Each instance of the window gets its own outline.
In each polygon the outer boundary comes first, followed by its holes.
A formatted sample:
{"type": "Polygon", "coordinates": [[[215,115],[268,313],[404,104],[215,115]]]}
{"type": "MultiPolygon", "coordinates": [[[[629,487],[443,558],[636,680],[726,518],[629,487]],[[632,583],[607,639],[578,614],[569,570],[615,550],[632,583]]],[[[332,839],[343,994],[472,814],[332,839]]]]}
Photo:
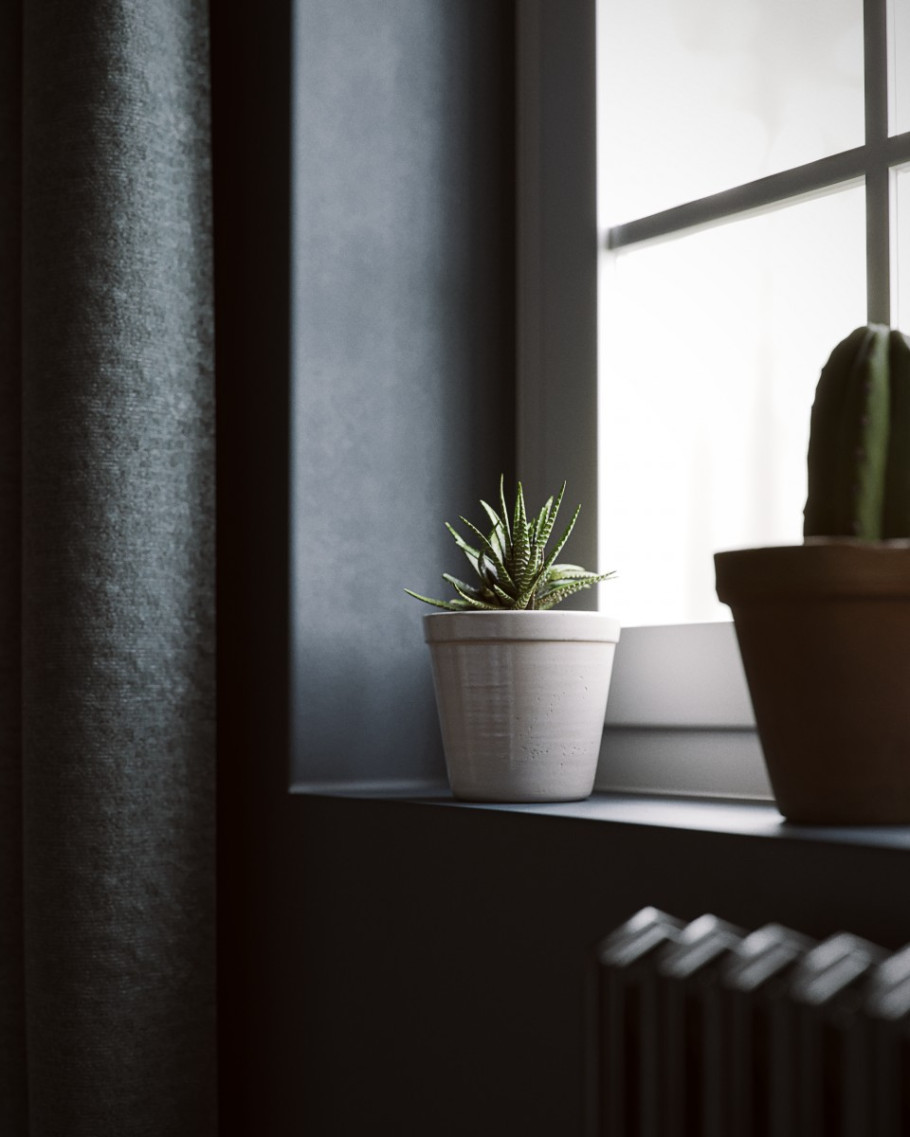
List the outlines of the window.
{"type": "MultiPolygon", "coordinates": [[[[716,0],[600,0],[598,12],[599,187],[601,232],[602,519],[604,555],[621,563],[620,604],[632,624],[726,619],[727,611],[714,597],[711,553],[720,548],[800,541],[809,414],[818,373],[833,345],[864,320],[899,323],[898,304],[891,301],[891,242],[891,196],[899,203],[900,163],[908,159],[907,138],[889,137],[887,34],[884,1],[848,0],[739,0],[732,5],[716,0]],[[648,447],[621,424],[648,423],[648,447]],[[629,43],[648,43],[643,57],[629,50],[629,43]]],[[[900,118],[897,84],[891,84],[890,120],[900,118]]]]}
{"type": "MultiPolygon", "coordinates": [[[[809,410],[818,373],[835,342],[866,319],[910,327],[910,76],[910,15],[907,3],[861,0],[574,0],[564,5],[520,4],[520,247],[519,362],[524,389],[518,413],[521,468],[552,482],[566,468],[577,499],[597,500],[601,531],[588,534],[591,563],[619,568],[622,584],[601,587],[601,604],[619,614],[625,626],[608,717],[608,746],[623,771],[649,754],[649,787],[764,795],[761,766],[732,629],[713,592],[713,551],[742,545],[788,543],[800,540],[809,410]],[[660,764],[687,750],[704,758],[694,776],[660,764]],[[600,343],[594,348],[580,329],[599,293],[600,343]],[[597,102],[601,159],[597,176],[590,106],[597,102]],[[599,356],[600,388],[589,365],[592,349],[599,356]],[[597,83],[593,43],[597,37],[602,71],[597,83]]],[[[614,782],[636,784],[639,775],[620,773],[614,782]]]]}

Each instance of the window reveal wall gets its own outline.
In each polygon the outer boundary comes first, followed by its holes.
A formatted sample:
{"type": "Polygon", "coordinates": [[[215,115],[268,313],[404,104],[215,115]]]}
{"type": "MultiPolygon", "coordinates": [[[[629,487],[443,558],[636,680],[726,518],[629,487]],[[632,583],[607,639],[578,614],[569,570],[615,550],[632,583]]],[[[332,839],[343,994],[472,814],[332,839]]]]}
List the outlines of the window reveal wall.
{"type": "Polygon", "coordinates": [[[298,0],[295,11],[293,80],[292,493],[293,781],[310,783],[386,779],[426,780],[443,776],[429,666],[422,638],[421,606],[403,594],[404,586],[433,595],[441,573],[451,566],[452,542],[444,527],[514,471],[514,327],[514,82],[511,4],[352,0],[342,5],[321,0],[298,0]]]}

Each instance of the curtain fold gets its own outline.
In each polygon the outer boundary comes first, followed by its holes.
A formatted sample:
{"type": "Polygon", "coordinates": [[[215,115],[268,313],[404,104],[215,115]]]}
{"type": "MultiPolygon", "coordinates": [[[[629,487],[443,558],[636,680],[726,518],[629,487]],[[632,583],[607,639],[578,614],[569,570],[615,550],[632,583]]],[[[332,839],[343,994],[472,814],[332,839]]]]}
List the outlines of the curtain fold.
{"type": "Polygon", "coordinates": [[[0,715],[0,1131],[7,1137],[165,1137],[215,1134],[214,874],[214,406],[207,7],[198,0],[24,0],[4,7],[2,52],[0,400],[0,715]]]}
{"type": "Polygon", "coordinates": [[[20,245],[21,241],[21,12],[18,4],[0,5],[0,1133],[15,1135],[26,1133],[26,1088],[24,977],[22,910],[22,793],[20,661],[21,643],[21,436],[21,337],[20,245]]]}

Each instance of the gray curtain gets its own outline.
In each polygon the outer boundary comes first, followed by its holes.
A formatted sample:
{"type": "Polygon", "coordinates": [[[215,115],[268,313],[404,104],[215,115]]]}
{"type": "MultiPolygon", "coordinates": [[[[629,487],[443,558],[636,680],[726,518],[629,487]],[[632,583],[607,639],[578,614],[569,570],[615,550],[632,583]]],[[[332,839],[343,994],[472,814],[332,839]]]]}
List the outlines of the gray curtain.
{"type": "Polygon", "coordinates": [[[0,7],[0,762],[0,1132],[6,1137],[210,1137],[215,1131],[213,779],[214,729],[214,459],[207,10],[203,0],[12,0],[0,7]]]}

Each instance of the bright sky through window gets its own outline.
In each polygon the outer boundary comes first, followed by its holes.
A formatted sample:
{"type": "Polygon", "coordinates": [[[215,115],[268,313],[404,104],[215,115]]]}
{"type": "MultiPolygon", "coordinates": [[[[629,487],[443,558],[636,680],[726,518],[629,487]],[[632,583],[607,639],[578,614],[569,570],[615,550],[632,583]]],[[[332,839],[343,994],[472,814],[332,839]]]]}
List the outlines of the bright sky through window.
{"type": "Polygon", "coordinates": [[[601,0],[599,11],[600,124],[603,161],[599,183],[602,221],[611,226],[863,144],[863,0],[601,0]]]}
{"type": "MultiPolygon", "coordinates": [[[[604,562],[619,570],[609,601],[626,626],[730,619],[714,595],[713,552],[744,545],[793,543],[801,539],[809,413],[817,376],[835,343],[866,319],[865,203],[862,182],[854,180],[765,209],[608,251],[609,228],[863,145],[863,0],[601,0],[599,11],[598,195],[603,242],[600,289],[601,541],[604,562]]],[[[903,214],[910,223],[910,201],[903,176],[903,214]]]]}

